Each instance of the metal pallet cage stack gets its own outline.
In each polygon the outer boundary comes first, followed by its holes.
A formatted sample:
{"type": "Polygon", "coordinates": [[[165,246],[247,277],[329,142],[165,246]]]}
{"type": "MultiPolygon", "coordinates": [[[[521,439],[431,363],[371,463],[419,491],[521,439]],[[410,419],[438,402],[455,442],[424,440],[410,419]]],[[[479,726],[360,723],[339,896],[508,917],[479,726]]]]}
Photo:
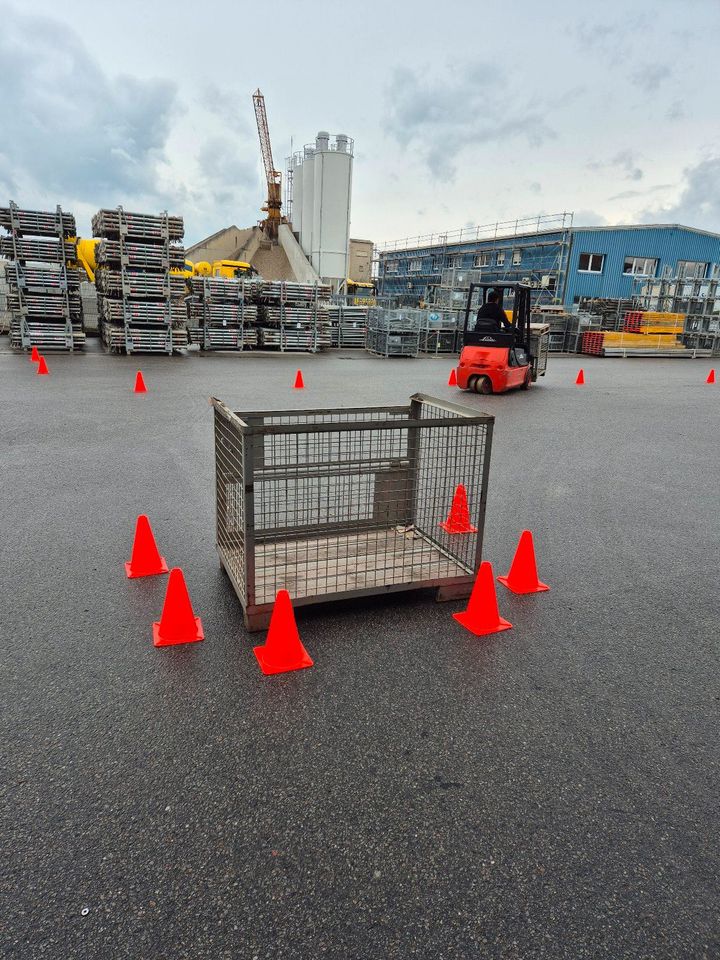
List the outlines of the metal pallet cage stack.
{"type": "Polygon", "coordinates": [[[186,300],[188,315],[188,334],[190,341],[199,344],[202,350],[216,350],[227,349],[236,350],[251,349],[258,346],[257,317],[257,300],[262,281],[255,279],[211,277],[193,277],[190,282],[192,293],[186,300]]]}
{"type": "Polygon", "coordinates": [[[425,354],[453,354],[460,351],[458,313],[439,309],[424,310],[423,324],[420,333],[419,351],[425,354]]]}
{"type": "Polygon", "coordinates": [[[241,601],[247,628],[256,631],[267,624],[277,590],[287,589],[296,605],[428,587],[439,588],[438,600],[468,596],[480,562],[494,417],[461,406],[416,393],[406,405],[338,409],[235,412],[214,398],[217,540],[220,559],[241,601]],[[466,533],[448,533],[443,526],[459,483],[467,490],[471,527],[466,533]]]}
{"type": "Polygon", "coordinates": [[[301,351],[316,352],[331,345],[331,331],[329,313],[331,290],[329,285],[317,283],[309,284],[290,281],[263,281],[258,312],[259,346],[263,349],[278,349],[282,351],[301,351]]]}
{"type": "Polygon", "coordinates": [[[75,267],[76,247],[76,226],[74,216],[57,207],[55,212],[22,210],[12,201],[8,207],[0,208],[0,224],[7,232],[0,240],[0,255],[8,260],[5,266],[8,308],[11,314],[10,329],[11,345],[27,350],[34,346],[44,350],[52,349],[73,350],[85,347],[85,336],[82,320],[82,306],[79,291],[81,276],[75,267]]]}
{"type": "Polygon", "coordinates": [[[93,234],[101,239],[96,252],[99,329],[104,343],[110,351],[120,353],[151,352],[170,353],[187,346],[187,324],[184,300],[186,293],[185,279],[180,272],[185,269],[184,248],[180,244],[184,234],[183,219],[176,216],[129,213],[119,207],[114,210],[102,209],[92,219],[93,234]]]}
{"type": "Polygon", "coordinates": [[[328,312],[331,330],[331,346],[347,349],[365,349],[367,337],[368,307],[364,305],[346,304],[343,298],[330,305],[328,312]]]}
{"type": "Polygon", "coordinates": [[[420,332],[422,328],[424,310],[412,308],[387,309],[380,307],[374,307],[369,310],[368,318],[367,351],[383,357],[398,356],[417,357],[420,347],[420,332]]]}

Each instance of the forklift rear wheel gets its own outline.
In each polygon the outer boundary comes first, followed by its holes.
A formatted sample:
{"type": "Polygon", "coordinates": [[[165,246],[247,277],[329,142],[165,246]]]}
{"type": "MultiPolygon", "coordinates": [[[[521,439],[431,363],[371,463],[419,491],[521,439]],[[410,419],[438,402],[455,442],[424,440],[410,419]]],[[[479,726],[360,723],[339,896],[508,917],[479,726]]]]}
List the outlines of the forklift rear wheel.
{"type": "Polygon", "coordinates": [[[485,376],[480,376],[475,379],[473,386],[474,391],[479,394],[484,395],[492,394],[492,383],[489,377],[485,376]]]}

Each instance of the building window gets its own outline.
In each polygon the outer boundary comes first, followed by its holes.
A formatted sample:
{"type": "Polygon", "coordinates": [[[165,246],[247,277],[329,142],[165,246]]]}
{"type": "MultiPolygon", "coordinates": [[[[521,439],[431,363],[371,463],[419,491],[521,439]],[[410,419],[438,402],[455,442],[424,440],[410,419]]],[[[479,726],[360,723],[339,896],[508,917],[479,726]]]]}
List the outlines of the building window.
{"type": "Polygon", "coordinates": [[[419,273],[422,268],[422,263],[421,259],[411,259],[409,265],[408,272],[413,273],[419,273]]]}
{"type": "Polygon", "coordinates": [[[581,253],[579,257],[578,272],[584,272],[601,273],[603,269],[605,255],[596,253],[581,253]]]}
{"type": "Polygon", "coordinates": [[[397,274],[399,271],[399,261],[395,260],[390,260],[385,263],[385,274],[397,274]]]}
{"type": "Polygon", "coordinates": [[[442,257],[436,256],[432,258],[432,273],[439,273],[442,268],[442,257]]]}
{"type": "Polygon", "coordinates": [[[489,252],[482,252],[475,255],[474,260],[474,267],[486,267],[490,265],[490,256],[489,252]]]}
{"type": "Polygon", "coordinates": [[[496,257],[496,266],[502,266],[505,264],[505,260],[506,256],[505,251],[498,251],[496,257]]]}
{"type": "Polygon", "coordinates": [[[625,257],[623,270],[623,274],[654,277],[657,269],[658,260],[655,258],[631,257],[625,257]]]}
{"type": "Polygon", "coordinates": [[[512,264],[517,265],[521,264],[522,260],[522,250],[518,249],[513,250],[512,257],[512,264]]]}
{"type": "Polygon", "coordinates": [[[708,263],[689,261],[678,261],[677,270],[677,275],[679,279],[702,279],[706,278],[708,263]]]}

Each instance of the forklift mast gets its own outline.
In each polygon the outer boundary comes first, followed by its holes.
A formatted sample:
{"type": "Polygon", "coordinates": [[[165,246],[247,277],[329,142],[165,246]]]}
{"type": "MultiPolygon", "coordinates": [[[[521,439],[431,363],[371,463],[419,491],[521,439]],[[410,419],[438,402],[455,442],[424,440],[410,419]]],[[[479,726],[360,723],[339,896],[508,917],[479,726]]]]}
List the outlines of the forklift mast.
{"type": "Polygon", "coordinates": [[[522,347],[531,358],[530,316],[531,304],[530,298],[531,287],[518,283],[508,283],[470,283],[465,311],[463,334],[463,342],[465,346],[522,347]],[[498,295],[499,306],[504,309],[504,295],[506,291],[513,291],[512,321],[513,332],[493,332],[475,331],[473,323],[470,329],[471,313],[476,313],[487,301],[488,294],[493,289],[498,295]],[[476,290],[481,291],[477,306],[473,310],[473,297],[476,290]]]}

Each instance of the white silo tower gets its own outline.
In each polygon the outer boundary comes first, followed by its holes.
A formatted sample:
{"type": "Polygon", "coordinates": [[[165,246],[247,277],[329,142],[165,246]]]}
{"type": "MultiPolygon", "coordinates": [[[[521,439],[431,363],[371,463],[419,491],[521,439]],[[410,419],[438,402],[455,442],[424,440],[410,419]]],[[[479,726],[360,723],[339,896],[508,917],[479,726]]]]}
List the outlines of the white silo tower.
{"type": "MultiPolygon", "coordinates": [[[[333,281],[335,286],[346,279],[349,237],[353,155],[353,141],[344,134],[337,134],[332,143],[328,132],[320,131],[316,139],[313,167],[313,220],[310,251],[312,265],[321,278],[333,281]]],[[[303,189],[305,189],[305,180],[303,176],[303,189]]]]}
{"type": "Polygon", "coordinates": [[[292,199],[292,218],[291,222],[293,232],[297,233],[301,233],[302,227],[302,215],[303,211],[302,206],[302,174],[303,156],[301,152],[295,152],[289,160],[289,168],[292,172],[292,182],[293,186],[292,199]]]}
{"type": "Polygon", "coordinates": [[[304,154],[301,168],[301,197],[302,203],[300,244],[307,257],[311,256],[314,206],[314,160],[315,148],[307,145],[304,149],[304,154]]]}

